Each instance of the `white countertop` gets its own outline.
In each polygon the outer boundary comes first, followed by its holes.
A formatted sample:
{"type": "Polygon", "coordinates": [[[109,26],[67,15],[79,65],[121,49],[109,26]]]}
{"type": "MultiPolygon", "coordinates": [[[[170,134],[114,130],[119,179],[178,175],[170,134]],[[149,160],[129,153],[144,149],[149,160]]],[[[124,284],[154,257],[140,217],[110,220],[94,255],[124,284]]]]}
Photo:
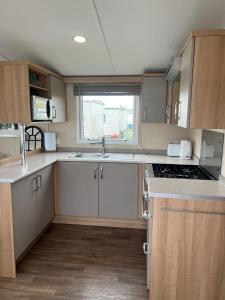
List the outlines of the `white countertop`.
{"type": "Polygon", "coordinates": [[[214,200],[225,200],[225,182],[222,180],[217,181],[215,180],[200,180],[184,179],[162,178],[149,178],[149,183],[150,195],[151,197],[168,198],[191,199],[214,200]]]}
{"type": "MultiPolygon", "coordinates": [[[[128,155],[126,160],[126,155],[119,156],[115,155],[114,159],[110,158],[79,158],[75,157],[71,158],[72,153],[68,152],[57,152],[55,153],[41,153],[28,157],[26,166],[21,166],[20,161],[17,161],[10,164],[0,166],[0,183],[13,183],[57,161],[64,161],[107,162],[130,163],[155,163],[178,164],[188,164],[197,165],[200,161],[196,158],[189,160],[182,160],[178,158],[161,155],[144,155],[140,154],[128,155]]],[[[225,185],[224,181],[180,179],[162,178],[150,178],[149,181],[150,191],[150,195],[154,197],[168,198],[208,199],[225,200],[225,185]]]]}
{"type": "Polygon", "coordinates": [[[117,155],[113,158],[79,158],[75,157],[71,158],[74,153],[66,152],[46,153],[44,152],[28,157],[27,160],[27,165],[22,167],[19,160],[15,162],[10,164],[0,166],[0,183],[13,183],[57,161],[84,161],[89,162],[93,161],[100,162],[108,162],[131,163],[156,163],[179,164],[193,164],[197,165],[200,161],[196,158],[189,160],[182,160],[179,158],[173,157],[169,157],[165,155],[148,155],[140,154],[128,155],[126,160],[126,154],[122,154],[122,156],[117,155]]]}

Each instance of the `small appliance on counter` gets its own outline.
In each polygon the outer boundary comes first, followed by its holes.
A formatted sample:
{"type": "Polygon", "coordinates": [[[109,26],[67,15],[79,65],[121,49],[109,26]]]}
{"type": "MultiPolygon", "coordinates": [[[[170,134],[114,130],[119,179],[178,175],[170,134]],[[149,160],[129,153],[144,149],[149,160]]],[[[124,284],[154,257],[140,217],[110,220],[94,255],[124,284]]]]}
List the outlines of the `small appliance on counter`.
{"type": "Polygon", "coordinates": [[[167,149],[167,155],[173,157],[178,157],[180,154],[180,143],[176,142],[178,143],[175,142],[173,143],[169,143],[167,149]]]}
{"type": "Polygon", "coordinates": [[[174,143],[169,143],[167,149],[167,155],[173,157],[179,157],[182,159],[191,159],[192,155],[192,142],[188,140],[181,140],[181,142],[180,143],[176,142],[174,143]]]}
{"type": "Polygon", "coordinates": [[[44,145],[45,151],[56,151],[56,133],[54,132],[45,132],[44,135],[44,145]]]}
{"type": "Polygon", "coordinates": [[[181,140],[180,149],[180,158],[183,159],[191,159],[192,155],[192,145],[191,141],[187,140],[181,140]]]}

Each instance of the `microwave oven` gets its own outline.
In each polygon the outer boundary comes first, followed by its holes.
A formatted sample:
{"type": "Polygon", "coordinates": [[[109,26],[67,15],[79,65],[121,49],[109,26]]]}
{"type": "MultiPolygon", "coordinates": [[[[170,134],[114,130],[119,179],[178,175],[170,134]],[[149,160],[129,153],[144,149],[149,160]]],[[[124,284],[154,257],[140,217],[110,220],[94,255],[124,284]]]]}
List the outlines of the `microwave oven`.
{"type": "Polygon", "coordinates": [[[32,122],[51,121],[52,121],[52,105],[51,100],[39,96],[33,95],[31,97],[31,110],[32,122]]]}

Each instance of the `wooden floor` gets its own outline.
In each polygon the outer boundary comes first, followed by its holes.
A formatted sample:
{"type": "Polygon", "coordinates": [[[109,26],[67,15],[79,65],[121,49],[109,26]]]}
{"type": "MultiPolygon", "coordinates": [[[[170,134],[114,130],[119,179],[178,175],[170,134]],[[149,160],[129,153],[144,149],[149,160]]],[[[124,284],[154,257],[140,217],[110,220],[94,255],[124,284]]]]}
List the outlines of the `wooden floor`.
{"type": "Polygon", "coordinates": [[[95,299],[101,300],[108,299],[117,299],[121,300],[126,299],[138,300],[147,299],[145,257],[142,251],[142,245],[146,238],[146,234],[145,230],[124,229],[86,226],[68,225],[53,224],[36,245],[22,261],[18,266],[17,280],[0,279],[0,300],[12,300],[16,299],[31,300],[48,300],[95,299]]]}

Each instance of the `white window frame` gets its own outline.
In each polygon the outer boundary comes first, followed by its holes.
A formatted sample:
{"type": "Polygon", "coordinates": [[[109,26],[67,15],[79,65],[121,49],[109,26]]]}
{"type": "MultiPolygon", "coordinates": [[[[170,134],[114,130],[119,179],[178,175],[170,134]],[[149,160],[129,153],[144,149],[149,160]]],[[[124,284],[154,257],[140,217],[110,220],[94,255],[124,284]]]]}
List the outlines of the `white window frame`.
{"type": "MultiPolygon", "coordinates": [[[[134,96],[134,140],[130,141],[125,141],[109,139],[106,138],[106,144],[115,145],[138,145],[139,141],[139,130],[140,110],[140,102],[141,97],[140,95],[138,96],[134,96]]],[[[82,112],[82,105],[81,107],[82,100],[82,96],[76,96],[76,101],[77,121],[77,143],[80,144],[89,144],[91,140],[86,139],[82,139],[81,136],[82,136],[81,131],[83,127],[82,112]]]]}
{"type": "Polygon", "coordinates": [[[13,124],[11,124],[11,129],[0,129],[0,137],[20,137],[21,135],[20,128],[16,129],[15,128],[13,124]]]}

